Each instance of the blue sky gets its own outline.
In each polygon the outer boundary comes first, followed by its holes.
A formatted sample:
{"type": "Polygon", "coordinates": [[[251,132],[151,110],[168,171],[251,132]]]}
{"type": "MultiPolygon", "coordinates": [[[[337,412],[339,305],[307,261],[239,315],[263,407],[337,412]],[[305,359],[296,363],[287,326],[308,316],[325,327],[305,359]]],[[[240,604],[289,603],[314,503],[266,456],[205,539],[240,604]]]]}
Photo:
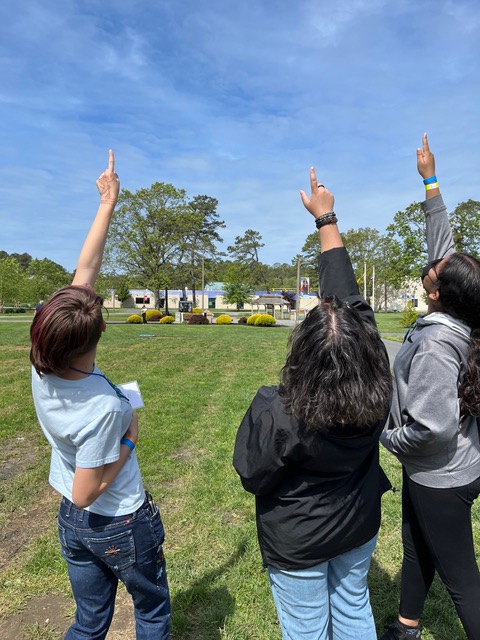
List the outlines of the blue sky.
{"type": "Polygon", "coordinates": [[[424,195],[415,166],[415,151],[426,129],[437,160],[437,175],[449,208],[468,198],[480,199],[480,3],[475,1],[307,0],[62,0],[33,0],[27,4],[4,0],[0,5],[0,249],[49,258],[72,270],[97,206],[95,180],[106,165],[108,148],[114,148],[121,185],[134,192],[159,180],[185,189],[190,197],[204,193],[218,199],[225,246],[249,227],[260,232],[266,245],[259,254],[263,263],[290,262],[315,226],[302,206],[297,192],[308,187],[308,167],[315,165],[319,179],[334,192],[341,230],[368,225],[383,231],[396,212],[424,195]]]}

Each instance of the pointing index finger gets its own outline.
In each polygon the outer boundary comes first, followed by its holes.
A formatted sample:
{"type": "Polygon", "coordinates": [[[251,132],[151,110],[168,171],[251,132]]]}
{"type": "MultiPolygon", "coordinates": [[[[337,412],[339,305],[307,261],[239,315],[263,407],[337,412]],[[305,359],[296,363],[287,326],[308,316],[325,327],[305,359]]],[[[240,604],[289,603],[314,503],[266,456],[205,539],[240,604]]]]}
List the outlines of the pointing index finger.
{"type": "Polygon", "coordinates": [[[423,151],[425,152],[429,152],[429,145],[427,137],[427,133],[424,133],[423,136],[423,151]]]}
{"type": "Polygon", "coordinates": [[[317,185],[317,182],[315,170],[313,167],[311,167],[310,172],[310,178],[312,194],[317,185]]]}
{"type": "Polygon", "coordinates": [[[108,170],[113,173],[114,171],[114,154],[113,150],[110,149],[109,152],[109,157],[108,170]]]}

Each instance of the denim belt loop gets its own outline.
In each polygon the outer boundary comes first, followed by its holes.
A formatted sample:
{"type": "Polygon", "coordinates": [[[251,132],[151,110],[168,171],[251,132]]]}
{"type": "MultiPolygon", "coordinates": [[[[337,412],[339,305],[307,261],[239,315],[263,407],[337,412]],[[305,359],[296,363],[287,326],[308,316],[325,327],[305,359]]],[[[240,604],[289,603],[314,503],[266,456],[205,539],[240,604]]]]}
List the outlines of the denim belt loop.
{"type": "Polygon", "coordinates": [[[71,509],[73,505],[73,503],[64,497],[63,500],[63,501],[66,506],[65,517],[69,518],[70,516],[71,509]]]}

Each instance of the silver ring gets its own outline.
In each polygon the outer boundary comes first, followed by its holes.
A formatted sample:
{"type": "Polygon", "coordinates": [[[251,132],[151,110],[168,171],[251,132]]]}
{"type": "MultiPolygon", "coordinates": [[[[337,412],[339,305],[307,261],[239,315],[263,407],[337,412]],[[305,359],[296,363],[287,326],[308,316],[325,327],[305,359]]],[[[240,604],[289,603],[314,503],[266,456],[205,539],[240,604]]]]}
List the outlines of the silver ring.
{"type": "Polygon", "coordinates": [[[317,184],[317,187],[320,188],[326,188],[325,185],[321,184],[317,184]]]}

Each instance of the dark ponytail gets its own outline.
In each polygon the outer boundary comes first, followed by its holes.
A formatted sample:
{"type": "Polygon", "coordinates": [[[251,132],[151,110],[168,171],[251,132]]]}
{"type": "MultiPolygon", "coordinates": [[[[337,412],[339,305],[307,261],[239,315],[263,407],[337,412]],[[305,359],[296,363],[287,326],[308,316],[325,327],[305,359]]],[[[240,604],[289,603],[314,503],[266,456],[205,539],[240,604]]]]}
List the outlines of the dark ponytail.
{"type": "Polygon", "coordinates": [[[472,331],[470,341],[467,363],[467,371],[459,390],[461,416],[462,415],[480,416],[480,328],[477,328],[472,331]]]}

